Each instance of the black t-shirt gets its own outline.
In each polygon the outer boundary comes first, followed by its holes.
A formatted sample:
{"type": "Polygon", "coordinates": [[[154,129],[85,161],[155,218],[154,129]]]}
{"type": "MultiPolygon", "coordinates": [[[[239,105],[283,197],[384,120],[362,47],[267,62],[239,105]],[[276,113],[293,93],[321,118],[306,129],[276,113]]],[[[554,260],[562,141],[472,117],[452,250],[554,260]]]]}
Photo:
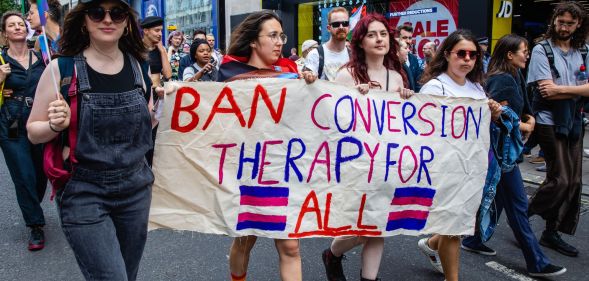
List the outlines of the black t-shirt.
{"type": "Polygon", "coordinates": [[[156,47],[155,49],[154,49],[148,53],[148,60],[150,67],[150,72],[153,74],[159,74],[161,73],[163,68],[162,66],[162,62],[160,52],[156,47]]]}
{"type": "Polygon", "coordinates": [[[111,75],[107,74],[103,74],[98,72],[93,69],[87,63],[88,75],[91,88],[91,92],[102,93],[119,93],[129,91],[134,89],[135,87],[134,75],[130,59],[127,55],[124,55],[124,65],[122,69],[119,73],[111,75]]]}

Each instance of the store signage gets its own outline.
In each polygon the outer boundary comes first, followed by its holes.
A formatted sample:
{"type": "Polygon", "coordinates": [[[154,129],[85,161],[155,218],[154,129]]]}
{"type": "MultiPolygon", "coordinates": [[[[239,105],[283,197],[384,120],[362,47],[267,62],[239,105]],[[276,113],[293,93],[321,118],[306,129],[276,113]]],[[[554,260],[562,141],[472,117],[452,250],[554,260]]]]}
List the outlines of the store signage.
{"type": "Polygon", "coordinates": [[[510,18],[512,15],[513,9],[513,5],[511,1],[502,1],[499,12],[497,13],[496,17],[501,18],[510,18]]]}

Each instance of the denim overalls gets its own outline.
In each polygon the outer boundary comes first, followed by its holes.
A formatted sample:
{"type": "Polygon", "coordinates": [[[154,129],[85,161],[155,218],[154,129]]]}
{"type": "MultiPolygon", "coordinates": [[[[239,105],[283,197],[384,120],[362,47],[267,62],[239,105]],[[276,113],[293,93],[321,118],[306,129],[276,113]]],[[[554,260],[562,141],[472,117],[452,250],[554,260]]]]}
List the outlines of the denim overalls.
{"type": "Polygon", "coordinates": [[[115,93],[93,93],[88,79],[87,66],[84,56],[78,55],[74,58],[78,83],[78,100],[80,104],[78,140],[75,155],[78,161],[74,166],[72,178],[57,195],[60,216],[64,233],[75,255],[81,271],[87,280],[135,280],[146,240],[148,217],[151,198],[151,186],[154,180],[153,174],[145,160],[145,154],[152,145],[151,134],[151,119],[144,94],[142,77],[138,62],[134,58],[130,59],[134,75],[135,89],[127,92],[115,93]]]}

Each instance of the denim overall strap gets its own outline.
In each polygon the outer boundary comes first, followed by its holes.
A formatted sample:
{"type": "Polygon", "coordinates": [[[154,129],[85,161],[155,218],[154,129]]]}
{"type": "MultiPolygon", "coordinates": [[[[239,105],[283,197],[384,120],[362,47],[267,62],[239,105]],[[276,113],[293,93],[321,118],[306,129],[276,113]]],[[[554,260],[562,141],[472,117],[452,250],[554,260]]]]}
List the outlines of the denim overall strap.
{"type": "Polygon", "coordinates": [[[78,88],[80,92],[86,92],[92,89],[91,88],[89,81],[87,70],[86,60],[81,53],[75,56],[74,55],[74,60],[77,73],[77,76],[78,88]]]}
{"type": "Polygon", "coordinates": [[[141,70],[139,66],[139,62],[130,54],[128,54],[132,67],[134,75],[135,86],[138,88],[143,88],[143,78],[141,70]]]}

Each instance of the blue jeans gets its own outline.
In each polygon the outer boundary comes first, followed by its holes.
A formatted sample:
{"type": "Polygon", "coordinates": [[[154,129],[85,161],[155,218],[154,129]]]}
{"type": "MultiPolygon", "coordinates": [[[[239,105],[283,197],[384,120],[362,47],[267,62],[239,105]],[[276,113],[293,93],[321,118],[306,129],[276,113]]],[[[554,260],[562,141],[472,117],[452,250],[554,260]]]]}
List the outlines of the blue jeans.
{"type": "Polygon", "coordinates": [[[18,203],[25,222],[27,226],[41,226],[45,225],[43,211],[40,205],[45,193],[47,185],[47,180],[43,171],[43,145],[34,145],[27,139],[26,123],[31,109],[19,101],[13,100],[6,100],[0,111],[0,145],[12,180],[14,184],[18,203]],[[12,129],[8,129],[12,125],[16,127],[12,129]]]}
{"type": "MultiPolygon", "coordinates": [[[[497,187],[497,191],[495,201],[497,205],[497,219],[504,208],[508,218],[508,222],[520,246],[527,264],[527,270],[530,272],[540,272],[544,267],[550,263],[549,259],[543,253],[529,223],[527,214],[528,202],[520,171],[517,165],[512,171],[508,172],[502,173],[500,181],[497,187]]],[[[475,248],[482,243],[480,237],[476,235],[465,238],[462,242],[464,246],[475,248]]]]}
{"type": "Polygon", "coordinates": [[[73,179],[69,181],[63,189],[58,192],[56,197],[63,230],[66,238],[72,248],[84,277],[88,280],[135,280],[147,237],[147,227],[151,195],[151,185],[153,181],[153,174],[145,162],[138,166],[128,169],[116,171],[100,172],[76,168],[73,179]]]}

